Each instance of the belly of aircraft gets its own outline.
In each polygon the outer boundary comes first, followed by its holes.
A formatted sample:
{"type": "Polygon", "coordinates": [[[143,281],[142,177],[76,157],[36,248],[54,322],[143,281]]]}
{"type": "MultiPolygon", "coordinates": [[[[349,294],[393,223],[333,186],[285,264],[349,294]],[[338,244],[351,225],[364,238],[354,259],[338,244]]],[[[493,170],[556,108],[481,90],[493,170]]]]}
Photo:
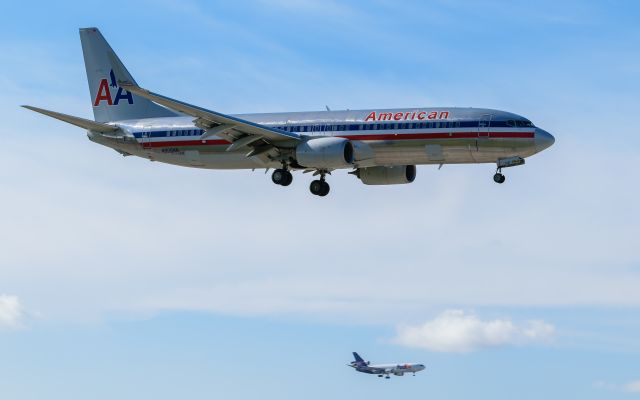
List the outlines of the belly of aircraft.
{"type": "MultiPolygon", "coordinates": [[[[533,141],[529,139],[464,139],[436,141],[432,140],[417,140],[413,141],[401,140],[362,141],[372,148],[374,156],[371,165],[418,165],[441,164],[486,163],[495,163],[497,159],[516,156],[527,157],[533,154],[533,141]]],[[[195,146],[159,148],[144,148],[140,146],[133,154],[160,162],[189,167],[213,169],[244,169],[278,167],[279,162],[270,162],[259,157],[246,157],[246,151],[226,152],[227,145],[209,146],[195,146]]],[[[127,150],[131,152],[130,146],[127,150]]]]}

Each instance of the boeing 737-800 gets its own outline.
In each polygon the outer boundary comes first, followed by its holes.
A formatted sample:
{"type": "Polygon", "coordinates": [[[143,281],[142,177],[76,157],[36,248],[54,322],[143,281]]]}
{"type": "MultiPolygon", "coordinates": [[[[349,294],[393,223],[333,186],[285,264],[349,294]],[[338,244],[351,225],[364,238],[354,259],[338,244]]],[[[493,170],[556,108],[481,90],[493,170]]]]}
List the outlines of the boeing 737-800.
{"type": "Polygon", "coordinates": [[[356,370],[356,371],[369,374],[375,374],[379,377],[384,377],[389,380],[391,374],[398,376],[402,376],[406,373],[412,373],[414,376],[416,372],[423,371],[426,367],[422,364],[411,363],[397,364],[385,364],[371,365],[370,362],[365,361],[356,352],[352,352],[355,360],[348,365],[356,370]]]}
{"type": "Polygon", "coordinates": [[[311,172],[319,178],[311,181],[310,190],[314,195],[325,196],[330,192],[326,176],[336,169],[349,169],[363,183],[369,185],[405,184],[413,182],[416,176],[416,165],[429,164],[496,163],[494,181],[501,184],[506,180],[501,169],[524,164],[526,158],[547,148],[555,142],[553,136],[523,117],[512,113],[489,109],[467,108],[415,108],[227,115],[166,97],[139,87],[97,28],[79,29],[93,109],[94,121],[30,106],[23,106],[29,109],[86,129],[90,140],[111,148],[125,156],[133,155],[156,161],[188,167],[215,169],[275,169],[271,176],[274,184],[289,186],[293,179],[291,171],[311,172]]]}

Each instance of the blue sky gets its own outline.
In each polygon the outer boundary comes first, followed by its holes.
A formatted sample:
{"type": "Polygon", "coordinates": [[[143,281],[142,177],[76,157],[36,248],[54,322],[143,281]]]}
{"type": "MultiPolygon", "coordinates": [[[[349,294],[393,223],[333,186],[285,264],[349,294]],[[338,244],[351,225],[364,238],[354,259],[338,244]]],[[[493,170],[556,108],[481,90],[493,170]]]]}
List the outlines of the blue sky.
{"type": "Polygon", "coordinates": [[[635,117],[640,104],[640,7],[631,1],[502,2],[498,1],[352,2],[278,0],[226,2],[181,1],[14,3],[5,5],[0,35],[0,108],[2,144],[0,153],[0,393],[11,399],[213,398],[340,398],[345,396],[522,399],[546,398],[623,399],[640,397],[640,274],[639,156],[635,117]],[[297,176],[289,188],[276,187],[261,171],[199,171],[126,158],[88,141],[80,130],[17,108],[24,103],[86,117],[92,117],[77,28],[97,25],[140,84],[157,92],[226,113],[380,107],[467,106],[499,108],[522,114],[557,137],[556,145],[508,172],[505,186],[492,183],[492,165],[419,167],[416,183],[400,187],[366,187],[346,174],[333,174],[331,196],[321,199],[307,194],[307,177],[297,176]],[[387,381],[355,373],[345,366],[355,349],[374,362],[415,361],[427,364],[426,374],[387,381]]]}

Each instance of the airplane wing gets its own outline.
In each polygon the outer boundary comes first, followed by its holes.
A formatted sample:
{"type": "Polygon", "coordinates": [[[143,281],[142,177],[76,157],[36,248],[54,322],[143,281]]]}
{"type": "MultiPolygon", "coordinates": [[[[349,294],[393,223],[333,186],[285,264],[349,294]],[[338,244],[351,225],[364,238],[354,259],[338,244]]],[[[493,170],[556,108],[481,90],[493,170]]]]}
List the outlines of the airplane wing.
{"type": "Polygon", "coordinates": [[[271,128],[245,120],[196,106],[149,91],[138,86],[133,80],[127,79],[128,75],[122,64],[116,56],[110,53],[111,62],[119,85],[130,92],[166,107],[194,117],[197,125],[205,130],[202,139],[215,135],[222,137],[233,142],[228,151],[248,146],[254,147],[254,149],[268,147],[295,147],[302,139],[299,134],[271,128]]]}

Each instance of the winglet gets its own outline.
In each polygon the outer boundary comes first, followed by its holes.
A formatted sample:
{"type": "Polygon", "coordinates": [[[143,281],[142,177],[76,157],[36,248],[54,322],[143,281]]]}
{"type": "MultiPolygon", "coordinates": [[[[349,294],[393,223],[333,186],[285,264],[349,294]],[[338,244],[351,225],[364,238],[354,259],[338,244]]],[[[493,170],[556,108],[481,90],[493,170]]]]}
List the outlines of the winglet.
{"type": "Polygon", "coordinates": [[[65,114],[26,105],[22,105],[22,107],[62,121],[88,130],[104,133],[113,132],[119,130],[119,127],[111,125],[100,123],[90,120],[65,114]]]}

